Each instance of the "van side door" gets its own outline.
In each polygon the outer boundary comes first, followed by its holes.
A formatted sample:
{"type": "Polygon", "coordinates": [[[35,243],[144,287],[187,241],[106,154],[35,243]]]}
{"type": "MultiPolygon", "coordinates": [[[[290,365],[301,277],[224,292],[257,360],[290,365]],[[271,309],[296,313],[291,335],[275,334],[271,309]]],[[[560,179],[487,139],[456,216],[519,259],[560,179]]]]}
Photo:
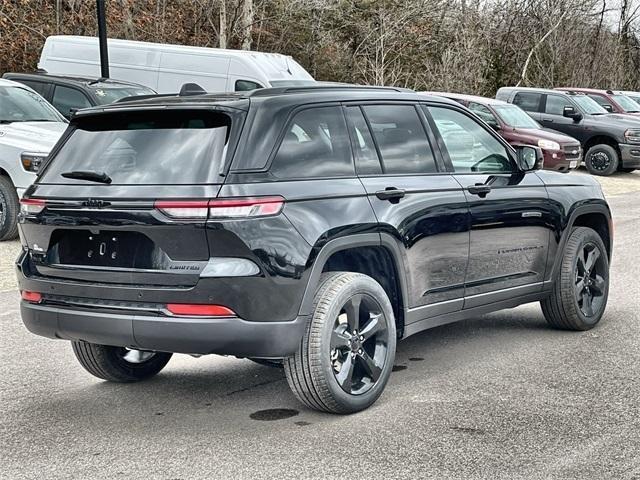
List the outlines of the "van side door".
{"type": "Polygon", "coordinates": [[[428,129],[424,116],[417,104],[408,103],[346,105],[345,111],[356,160],[357,173],[363,184],[378,221],[383,237],[392,238],[397,250],[401,252],[406,273],[408,318],[407,324],[429,317],[460,310],[463,302],[465,272],[468,258],[469,240],[469,214],[463,190],[452,176],[442,171],[444,167],[433,146],[435,139],[428,129]]]}

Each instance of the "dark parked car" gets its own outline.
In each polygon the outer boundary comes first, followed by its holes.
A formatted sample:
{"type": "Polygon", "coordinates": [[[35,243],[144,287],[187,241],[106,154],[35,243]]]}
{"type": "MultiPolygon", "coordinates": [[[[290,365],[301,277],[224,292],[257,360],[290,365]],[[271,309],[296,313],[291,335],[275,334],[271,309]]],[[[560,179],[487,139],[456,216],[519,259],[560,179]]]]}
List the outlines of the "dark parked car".
{"type": "Polygon", "coordinates": [[[138,381],[159,373],[174,353],[225,354],[283,363],[286,377],[296,396],[310,408],[337,413],[355,412],[369,406],[381,395],[392,370],[397,340],[439,325],[539,300],[548,323],[562,329],[587,330],[599,323],[607,302],[612,237],[610,212],[598,183],[588,175],[568,179],[558,172],[538,171],[543,155],[538,147],[524,146],[516,150],[459,103],[386,88],[332,87],[264,89],[242,94],[159,97],[80,111],[23,199],[20,227],[24,250],[17,262],[22,318],[29,331],[46,337],[70,340],[80,365],[97,377],[116,382],[138,381]]]}
{"type": "Polygon", "coordinates": [[[576,139],[552,130],[544,129],[525,112],[517,106],[500,100],[477,96],[452,93],[431,92],[431,94],[445,97],[458,102],[471,110],[494,129],[513,146],[526,145],[536,145],[542,149],[544,156],[544,169],[567,172],[580,166],[582,154],[580,144],[576,139]]]}
{"type": "Polygon", "coordinates": [[[544,127],[559,131],[580,140],[584,153],[584,163],[589,172],[596,175],[610,175],[619,170],[632,171],[640,167],[640,120],[629,115],[611,114],[590,97],[582,93],[519,87],[503,87],[497,93],[496,98],[519,106],[544,127]]]}
{"type": "Polygon", "coordinates": [[[635,116],[640,116],[640,104],[628,96],[621,92],[615,92],[611,90],[605,90],[582,88],[570,88],[560,87],[554,89],[557,90],[567,92],[582,93],[590,97],[606,110],[610,113],[628,114],[635,116]]]}
{"type": "Polygon", "coordinates": [[[32,88],[43,97],[68,119],[74,110],[113,103],[123,98],[134,96],[156,94],[152,89],[138,84],[110,79],[60,76],[41,73],[4,73],[3,78],[22,83],[32,88]]]}

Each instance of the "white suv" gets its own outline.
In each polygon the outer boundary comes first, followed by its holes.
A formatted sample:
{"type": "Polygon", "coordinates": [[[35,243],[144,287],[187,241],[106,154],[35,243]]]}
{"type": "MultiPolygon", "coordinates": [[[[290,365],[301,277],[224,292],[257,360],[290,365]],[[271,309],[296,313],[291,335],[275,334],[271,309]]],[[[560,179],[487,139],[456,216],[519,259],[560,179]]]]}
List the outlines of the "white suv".
{"type": "Polygon", "coordinates": [[[67,127],[67,121],[58,111],[32,89],[16,82],[0,79],[0,241],[15,238],[17,234],[17,216],[19,209],[19,198],[35,179],[40,165],[67,127]]]}

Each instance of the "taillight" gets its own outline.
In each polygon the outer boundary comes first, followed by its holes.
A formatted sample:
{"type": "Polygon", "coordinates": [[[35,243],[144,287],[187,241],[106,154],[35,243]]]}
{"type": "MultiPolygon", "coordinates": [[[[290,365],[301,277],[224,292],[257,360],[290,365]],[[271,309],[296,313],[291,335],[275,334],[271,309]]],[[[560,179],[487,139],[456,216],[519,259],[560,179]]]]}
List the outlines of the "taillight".
{"type": "Polygon", "coordinates": [[[217,199],[209,201],[209,214],[210,218],[235,218],[256,217],[276,215],[282,210],[284,203],[284,198],[279,196],[274,196],[270,197],[254,197],[231,199],[217,199]]]}
{"type": "Polygon", "coordinates": [[[253,197],[206,200],[173,200],[165,201],[159,200],[154,203],[154,207],[171,218],[188,219],[200,219],[249,218],[276,215],[282,210],[285,201],[283,197],[277,196],[253,197]]]}
{"type": "Polygon", "coordinates": [[[33,303],[40,303],[42,300],[42,294],[38,292],[29,291],[23,290],[25,291],[21,291],[21,295],[22,299],[28,302],[33,303]]]}
{"type": "Polygon", "coordinates": [[[21,213],[28,215],[34,215],[39,213],[45,208],[46,202],[40,199],[21,199],[20,202],[21,213]]]}
{"type": "Polygon", "coordinates": [[[224,306],[218,305],[194,304],[167,304],[167,310],[173,314],[177,315],[196,316],[221,317],[234,317],[237,315],[232,310],[224,306]]]}
{"type": "Polygon", "coordinates": [[[190,219],[206,219],[208,215],[208,200],[197,200],[195,201],[157,201],[154,203],[154,207],[162,212],[166,215],[173,218],[190,219]]]}

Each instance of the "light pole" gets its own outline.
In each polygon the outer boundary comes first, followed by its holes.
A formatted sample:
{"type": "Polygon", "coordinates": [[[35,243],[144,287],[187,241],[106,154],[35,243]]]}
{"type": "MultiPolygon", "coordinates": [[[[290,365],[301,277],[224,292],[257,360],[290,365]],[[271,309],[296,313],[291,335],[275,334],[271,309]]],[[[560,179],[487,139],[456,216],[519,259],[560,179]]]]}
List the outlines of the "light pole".
{"type": "Polygon", "coordinates": [[[105,9],[105,0],[96,0],[99,46],[100,55],[101,75],[102,78],[109,78],[109,67],[107,43],[107,33],[105,9]]]}

